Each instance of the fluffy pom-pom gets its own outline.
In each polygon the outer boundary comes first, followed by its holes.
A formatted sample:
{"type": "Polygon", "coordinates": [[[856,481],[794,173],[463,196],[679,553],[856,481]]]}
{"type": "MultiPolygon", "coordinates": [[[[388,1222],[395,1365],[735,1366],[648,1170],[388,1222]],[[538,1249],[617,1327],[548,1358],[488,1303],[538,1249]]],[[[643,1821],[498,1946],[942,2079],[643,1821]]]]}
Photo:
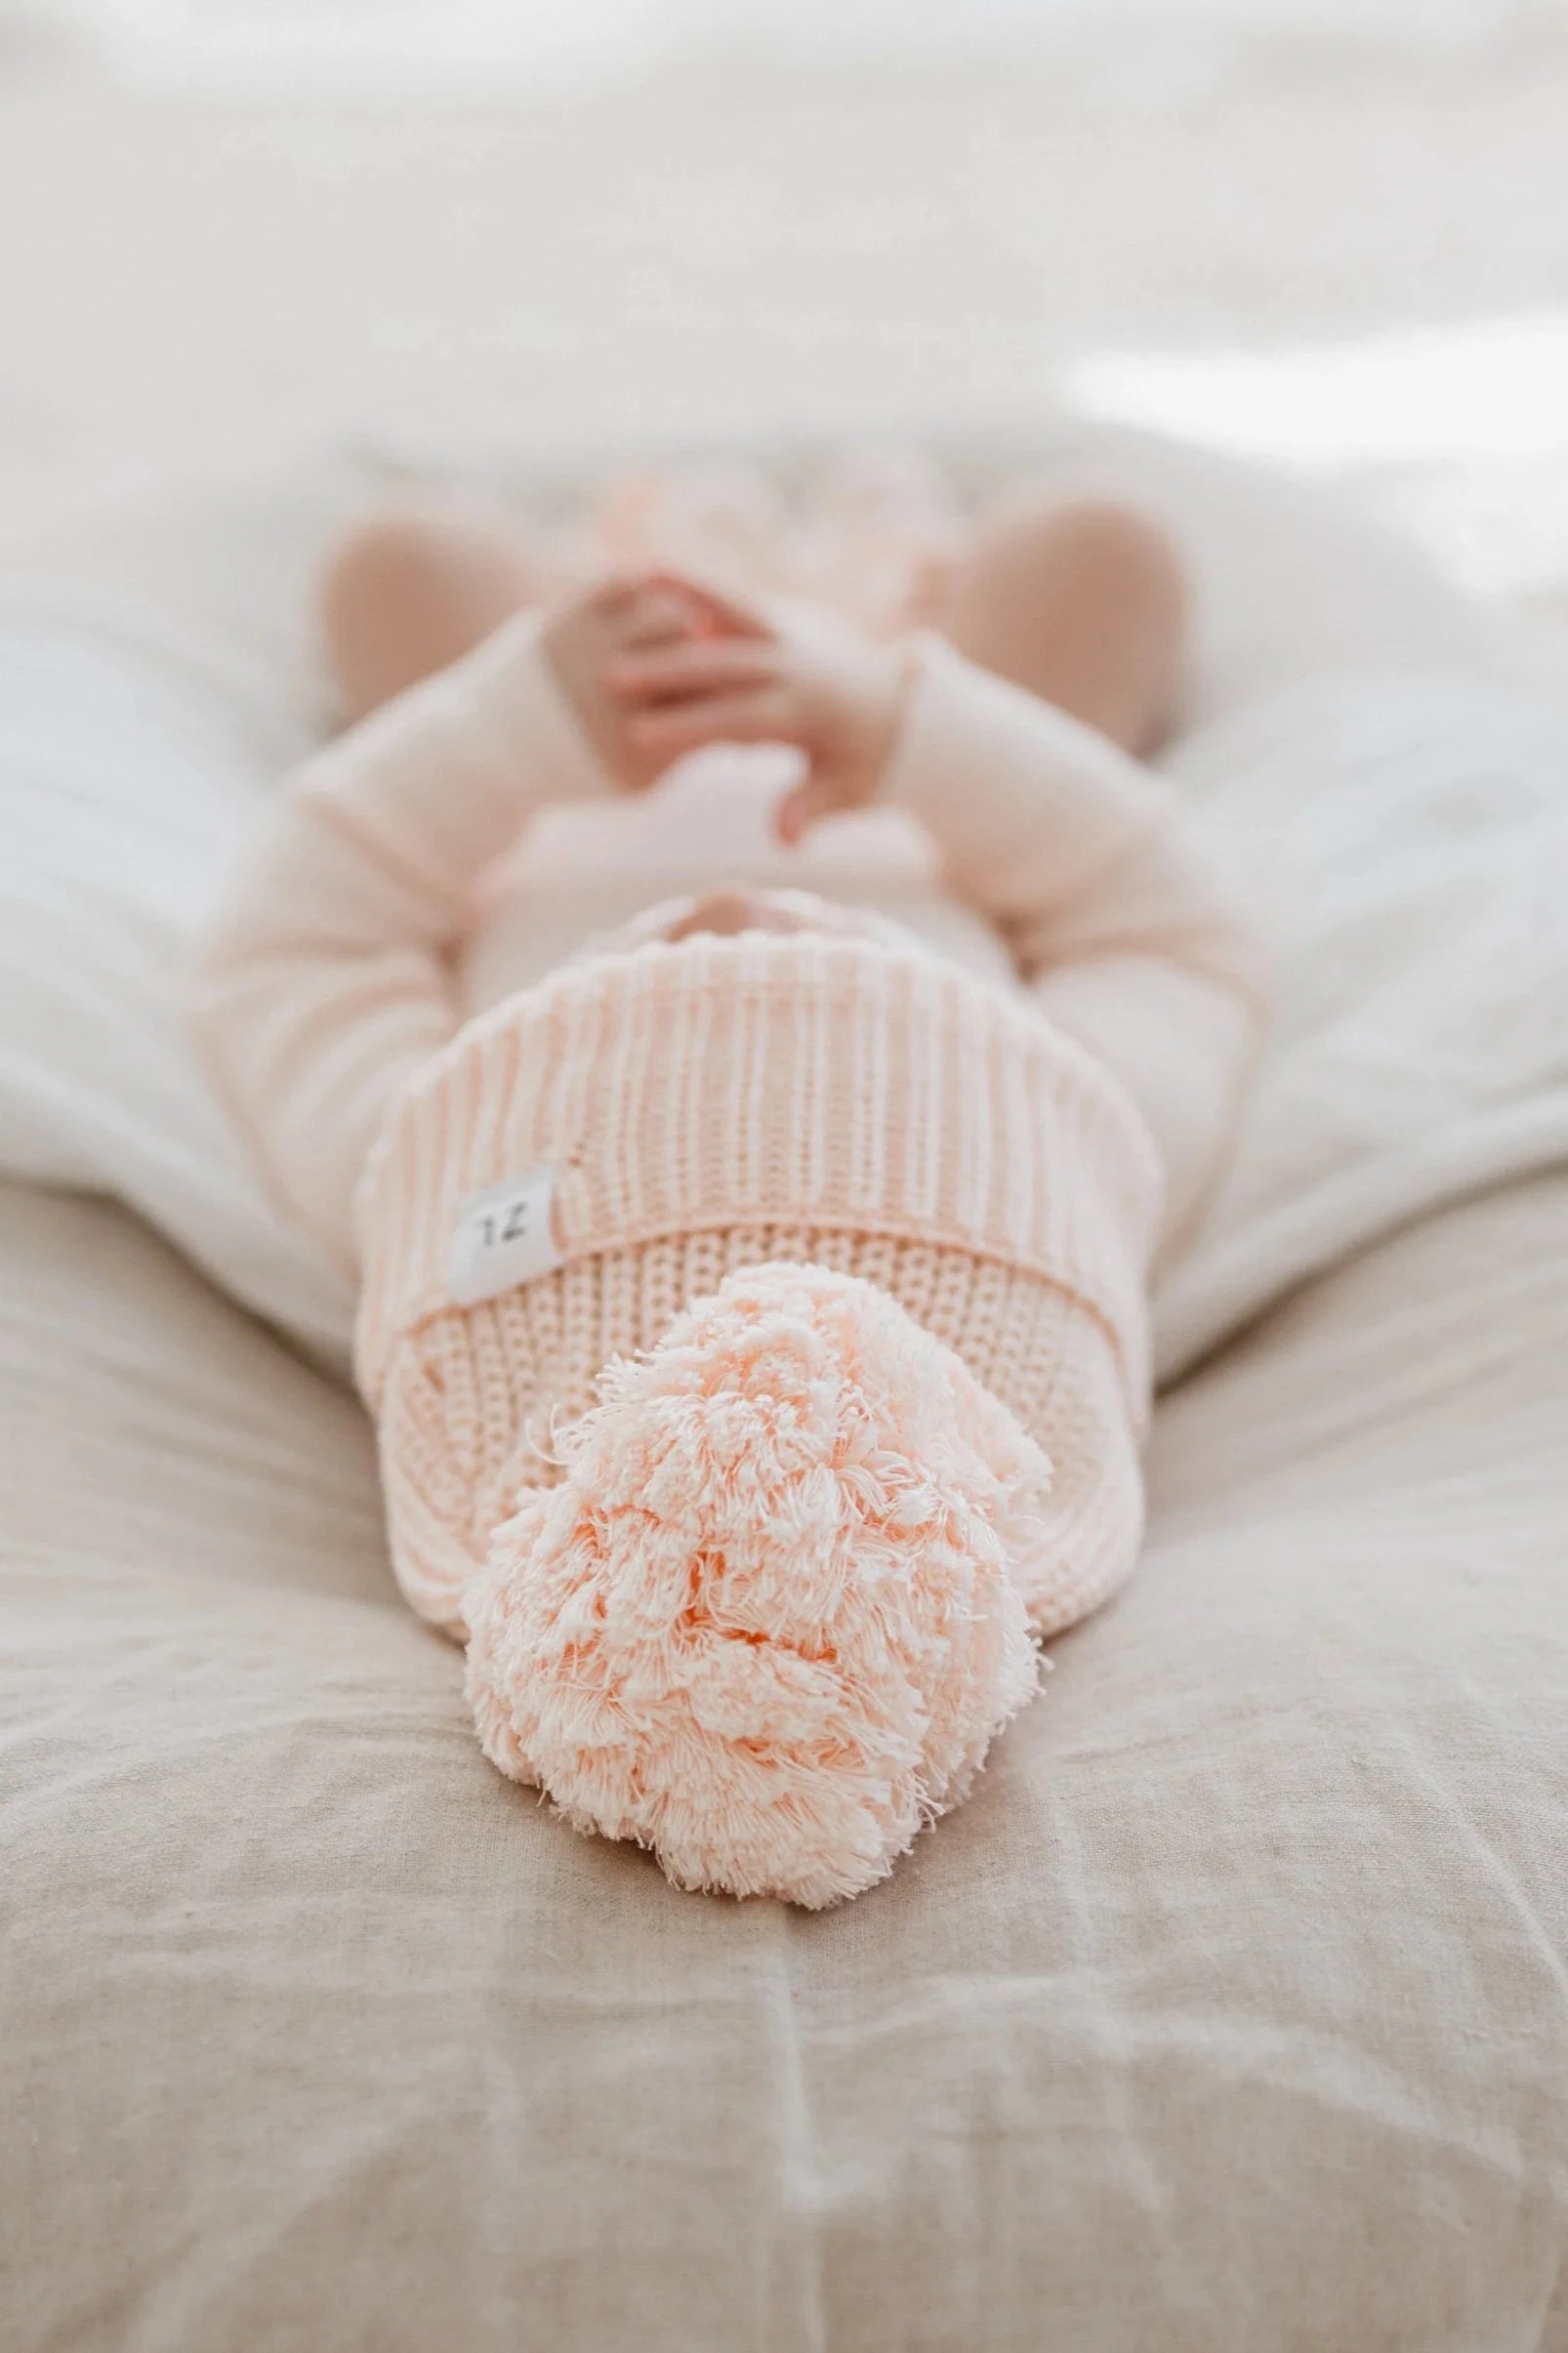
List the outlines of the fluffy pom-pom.
{"type": "Polygon", "coordinates": [[[874,1285],[817,1267],[770,1263],[738,1273],[685,1313],[647,1355],[609,1367],[597,1405],[562,1441],[563,1482],[530,1493],[494,1538],[486,1570],[467,1596],[469,1693],[485,1754],[509,1776],[542,1786],[575,1827],[652,1847],[675,1884],[825,1906],[881,1878],[924,1823],[959,1800],[995,1733],[1037,1685],[1037,1658],[1008,1564],[1030,1549],[1031,1521],[1051,1481],[1049,1461],[965,1365],[874,1285]]]}

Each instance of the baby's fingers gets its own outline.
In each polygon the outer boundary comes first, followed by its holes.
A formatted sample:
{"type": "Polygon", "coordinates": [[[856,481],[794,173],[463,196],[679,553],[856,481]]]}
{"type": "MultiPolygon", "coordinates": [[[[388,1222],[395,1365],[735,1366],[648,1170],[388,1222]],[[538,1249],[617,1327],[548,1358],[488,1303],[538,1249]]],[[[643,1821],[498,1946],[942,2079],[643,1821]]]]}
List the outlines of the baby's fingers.
{"type": "Polygon", "coordinates": [[[796,846],[818,821],[855,805],[846,796],[839,779],[813,769],[782,796],[774,810],[774,827],[778,840],[787,846],[796,846]]]}
{"type": "Polygon", "coordinates": [[[624,702],[656,704],[767,685],[777,680],[778,668],[777,651],[764,640],[690,640],[657,649],[626,654],[611,662],[606,676],[610,690],[624,702]]]}
{"type": "Polygon", "coordinates": [[[777,684],[720,692],[648,707],[634,714],[626,723],[627,738],[640,752],[672,761],[688,751],[719,741],[741,743],[792,740],[793,700],[777,684]]]}
{"type": "Polygon", "coordinates": [[[688,640],[703,630],[704,616],[696,601],[677,586],[640,586],[618,609],[613,620],[619,647],[631,651],[653,651],[688,640]]]}
{"type": "Polygon", "coordinates": [[[769,639],[775,631],[764,601],[730,591],[711,577],[660,567],[645,576],[650,588],[675,591],[690,601],[700,614],[700,625],[706,634],[760,639],[769,639]]]}

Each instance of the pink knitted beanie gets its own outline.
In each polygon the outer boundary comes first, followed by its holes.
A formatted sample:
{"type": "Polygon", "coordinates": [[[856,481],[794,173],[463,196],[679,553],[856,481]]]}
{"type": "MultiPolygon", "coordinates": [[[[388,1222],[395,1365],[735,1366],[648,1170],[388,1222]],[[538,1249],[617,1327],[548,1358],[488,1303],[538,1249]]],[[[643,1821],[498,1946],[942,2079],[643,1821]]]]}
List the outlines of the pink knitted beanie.
{"type": "Polygon", "coordinates": [[[1144,1276],[1160,1190],[1153,1151],[1135,1109],[1109,1076],[1021,999],[911,948],[833,933],[643,943],[567,967],[472,1022],[406,1091],[385,1126],[357,1204],[364,1273],[356,1367],[379,1428],[393,1564],[413,1607],[468,1643],[468,1687],[484,1751],[506,1774],[542,1787],[574,1825],[652,1847],[676,1884],[826,1904],[881,1878],[922,1825],[960,1799],[995,1733],[1036,1685],[1035,1641],[1096,1607],[1129,1568],[1142,1528],[1138,1452],[1148,1383],[1144,1276]]]}

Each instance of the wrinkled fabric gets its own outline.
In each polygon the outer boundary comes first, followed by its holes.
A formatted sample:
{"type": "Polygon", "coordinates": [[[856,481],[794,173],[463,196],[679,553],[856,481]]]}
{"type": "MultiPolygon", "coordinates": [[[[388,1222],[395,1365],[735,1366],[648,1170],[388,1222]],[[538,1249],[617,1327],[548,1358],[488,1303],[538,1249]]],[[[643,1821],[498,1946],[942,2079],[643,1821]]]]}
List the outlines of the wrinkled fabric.
{"type": "Polygon", "coordinates": [[[1346,674],[1292,688],[1191,736],[1167,764],[1198,796],[1210,833],[1244,882],[1244,900],[1274,948],[1279,975],[1275,1025],[1237,1157],[1191,1249],[1164,1285],[1157,1311],[1160,1371],[1172,1377],[1293,1285],[1416,1215],[1475,1188],[1568,1161],[1568,705],[1501,681],[1424,671],[1346,674]]]}
{"type": "Polygon", "coordinates": [[[641,2352],[724,2353],[1560,2353],[1568,2344],[1568,1892],[1563,1693],[1568,1689],[1568,1177],[1551,1176],[1453,1209],[1319,1282],[1162,1406],[1152,1448],[1154,1526],[1142,1572],[1118,1604],[1058,1644],[1044,1699],[1002,1738],[981,1790],[882,1887],[835,1915],[678,1895],[636,1850],[572,1838],[483,1762],[465,1720],[459,1657],[402,1611],[384,1564],[370,1441],[358,1410],[110,1208],[17,1191],[0,1193],[0,2295],[8,2353],[362,2353],[641,2352]]]}

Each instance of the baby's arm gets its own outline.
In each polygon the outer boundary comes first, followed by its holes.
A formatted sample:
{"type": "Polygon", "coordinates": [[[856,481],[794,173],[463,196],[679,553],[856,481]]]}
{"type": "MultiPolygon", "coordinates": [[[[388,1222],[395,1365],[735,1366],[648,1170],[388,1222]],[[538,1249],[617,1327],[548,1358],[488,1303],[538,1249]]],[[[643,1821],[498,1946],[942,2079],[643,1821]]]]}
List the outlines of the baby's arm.
{"type": "Polygon", "coordinates": [[[392,702],[315,756],[293,782],[233,887],[199,958],[194,1010],[196,1035],[216,1086],[285,1209],[351,1269],[355,1261],[351,1204],[384,1110],[405,1082],[461,1025],[450,960],[471,926],[475,886],[541,803],[608,789],[544,648],[539,621],[526,616],[506,626],[467,658],[392,702]]]}
{"type": "Polygon", "coordinates": [[[874,646],[827,616],[709,594],[716,633],[704,640],[617,663],[610,682],[627,700],[631,740],[667,759],[716,737],[789,740],[806,751],[809,772],[780,806],[786,840],[831,810],[881,799],[908,808],[936,840],[952,888],[997,924],[1042,1009],[1123,1080],[1140,1106],[1161,1154],[1166,1176],[1165,1248],[1181,1240],[1217,1179],[1263,1022],[1259,959],[1183,836],[1177,796],[1102,735],[966,659],[934,636],[902,649],[874,646]]]}
{"type": "Polygon", "coordinates": [[[885,797],[918,816],[937,842],[953,888],[997,923],[1041,1009],[1122,1079],[1144,1113],[1163,1160],[1167,1190],[1161,1248],[1168,1252],[1190,1230],[1221,1169],[1264,1023],[1265,994],[1260,956],[1185,836],[1177,795],[1106,739],[932,640],[921,645],[895,750],[884,785],[885,797]]]}

